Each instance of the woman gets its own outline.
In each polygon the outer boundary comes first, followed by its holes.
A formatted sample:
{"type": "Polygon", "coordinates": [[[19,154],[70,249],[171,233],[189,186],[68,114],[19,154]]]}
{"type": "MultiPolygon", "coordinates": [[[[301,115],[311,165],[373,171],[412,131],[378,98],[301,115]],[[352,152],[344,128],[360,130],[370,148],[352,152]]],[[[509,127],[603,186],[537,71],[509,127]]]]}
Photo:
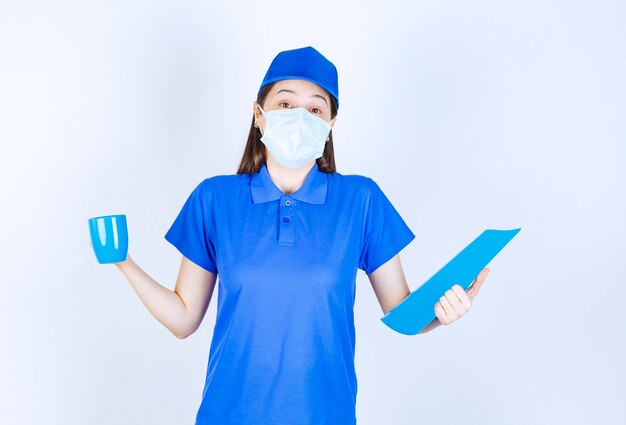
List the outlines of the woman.
{"type": "MultiPolygon", "coordinates": [[[[375,182],[362,175],[344,175],[335,171],[332,134],[339,105],[336,67],[311,46],[279,53],[270,65],[253,105],[253,118],[247,143],[237,174],[206,177],[192,192],[165,236],[183,255],[175,290],[170,291],[150,278],[130,259],[117,264],[153,315],[179,338],[185,338],[197,330],[209,305],[218,273],[220,277],[217,312],[202,401],[195,422],[199,424],[355,424],[357,383],[354,365],[355,341],[353,310],[357,269],[365,270],[385,314],[410,294],[398,253],[416,237],[375,182]]],[[[486,274],[484,269],[467,293],[458,285],[453,286],[434,307],[437,318],[423,332],[451,322],[467,312],[486,274]]]]}

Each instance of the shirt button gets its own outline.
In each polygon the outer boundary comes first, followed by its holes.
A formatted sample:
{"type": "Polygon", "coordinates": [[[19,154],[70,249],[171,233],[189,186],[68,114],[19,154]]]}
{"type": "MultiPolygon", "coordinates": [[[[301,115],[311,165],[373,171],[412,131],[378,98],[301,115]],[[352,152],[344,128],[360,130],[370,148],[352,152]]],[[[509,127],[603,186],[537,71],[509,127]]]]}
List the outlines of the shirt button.
{"type": "Polygon", "coordinates": [[[288,217],[284,217],[283,220],[285,222],[289,222],[289,218],[288,217]]]}
{"type": "Polygon", "coordinates": [[[290,200],[286,200],[285,203],[286,206],[289,206],[291,204],[290,200]]]}

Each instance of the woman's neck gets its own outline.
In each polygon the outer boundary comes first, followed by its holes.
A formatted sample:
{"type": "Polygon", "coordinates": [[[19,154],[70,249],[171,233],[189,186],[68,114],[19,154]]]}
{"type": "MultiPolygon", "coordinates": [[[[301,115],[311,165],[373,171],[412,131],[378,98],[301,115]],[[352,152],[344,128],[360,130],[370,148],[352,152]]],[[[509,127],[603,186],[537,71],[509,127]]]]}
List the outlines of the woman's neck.
{"type": "Polygon", "coordinates": [[[307,175],[314,165],[315,164],[315,160],[298,168],[292,168],[284,167],[276,162],[270,155],[266,155],[266,167],[272,181],[284,194],[288,195],[298,190],[302,185],[307,175]]]}

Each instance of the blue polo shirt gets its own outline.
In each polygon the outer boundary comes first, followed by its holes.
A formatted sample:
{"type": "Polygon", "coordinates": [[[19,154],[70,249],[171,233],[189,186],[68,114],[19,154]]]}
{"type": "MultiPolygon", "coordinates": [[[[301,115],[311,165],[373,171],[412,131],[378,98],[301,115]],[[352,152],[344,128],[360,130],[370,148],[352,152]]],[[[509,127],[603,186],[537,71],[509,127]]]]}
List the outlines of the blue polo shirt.
{"type": "Polygon", "coordinates": [[[364,176],[321,172],[315,162],[298,191],[286,195],[272,181],[265,164],[254,174],[217,175],[205,179],[192,191],[165,237],[187,258],[206,270],[218,274],[219,281],[216,319],[210,350],[202,399],[196,418],[196,425],[269,425],[348,425],[356,423],[357,381],[354,362],[355,348],[354,307],[356,275],[359,268],[368,275],[394,256],[416,237],[374,180],[364,176]]]}

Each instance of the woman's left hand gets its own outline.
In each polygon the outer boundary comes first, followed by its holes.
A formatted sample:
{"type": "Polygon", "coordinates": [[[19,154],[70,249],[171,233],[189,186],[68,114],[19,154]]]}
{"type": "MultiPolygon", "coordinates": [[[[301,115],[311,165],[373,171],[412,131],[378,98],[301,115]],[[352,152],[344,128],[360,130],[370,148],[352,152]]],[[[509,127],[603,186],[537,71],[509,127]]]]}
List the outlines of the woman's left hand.
{"type": "Polygon", "coordinates": [[[451,289],[447,290],[436,304],[434,310],[440,324],[447,325],[455,321],[467,313],[472,306],[472,300],[477,296],[478,292],[490,270],[485,267],[479,274],[474,281],[466,291],[458,284],[453,285],[451,289]]]}

